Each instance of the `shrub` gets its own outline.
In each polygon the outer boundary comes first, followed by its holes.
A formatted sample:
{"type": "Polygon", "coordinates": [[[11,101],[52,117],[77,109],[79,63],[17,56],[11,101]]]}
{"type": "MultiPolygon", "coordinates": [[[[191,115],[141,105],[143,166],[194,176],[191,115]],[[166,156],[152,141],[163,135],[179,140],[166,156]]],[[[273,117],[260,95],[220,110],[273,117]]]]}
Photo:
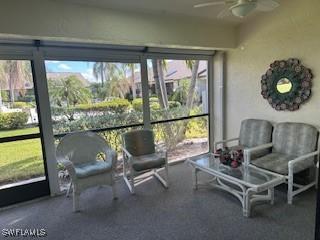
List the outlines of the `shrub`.
{"type": "Polygon", "coordinates": [[[92,129],[103,128],[107,128],[117,126],[122,126],[131,124],[136,123],[143,123],[143,117],[141,112],[131,112],[129,113],[120,113],[110,114],[106,113],[101,115],[89,116],[91,115],[85,115],[73,120],[59,120],[54,122],[53,126],[55,134],[60,133],[70,132],[77,131],[92,129]]]}
{"type": "Polygon", "coordinates": [[[135,111],[142,111],[142,98],[137,98],[132,101],[132,106],[135,111]]]}
{"type": "Polygon", "coordinates": [[[79,104],[74,107],[74,110],[77,111],[111,111],[119,113],[125,112],[130,106],[130,102],[126,99],[113,99],[113,100],[102,102],[91,104],[79,104]]]}
{"type": "Polygon", "coordinates": [[[25,102],[14,102],[12,106],[14,108],[24,109],[28,109],[33,107],[32,104],[25,102]]]}
{"type": "Polygon", "coordinates": [[[9,91],[4,90],[0,90],[1,97],[3,102],[9,102],[10,100],[9,95],[9,91]]]}
{"type": "Polygon", "coordinates": [[[169,101],[169,107],[170,109],[174,108],[181,107],[181,106],[180,102],[176,101],[169,101]]]}
{"type": "Polygon", "coordinates": [[[198,138],[207,137],[208,135],[208,127],[207,118],[205,117],[201,117],[199,118],[194,118],[190,120],[189,121],[187,125],[186,134],[186,138],[198,138]]]}
{"type": "MultiPolygon", "coordinates": [[[[151,111],[156,111],[160,110],[160,105],[157,98],[152,97],[150,98],[149,99],[150,107],[151,111]]],[[[135,111],[142,111],[142,98],[137,98],[132,101],[132,106],[135,111]]],[[[173,101],[169,101],[169,107],[170,109],[178,107],[182,106],[181,105],[179,102],[173,101]]]]}
{"type": "Polygon", "coordinates": [[[150,97],[149,100],[149,102],[157,102],[158,104],[158,98],[156,97],[150,97]]]}
{"type": "MultiPolygon", "coordinates": [[[[139,111],[141,112],[143,107],[142,106],[142,98],[137,98],[132,101],[132,106],[135,111],[139,111]]],[[[150,98],[149,101],[151,110],[159,110],[160,108],[160,104],[159,106],[158,99],[156,98],[150,98]]]]}
{"type": "Polygon", "coordinates": [[[28,119],[28,114],[24,112],[14,112],[12,113],[0,113],[0,128],[1,130],[12,129],[17,129],[22,127],[27,123],[28,119]]]}

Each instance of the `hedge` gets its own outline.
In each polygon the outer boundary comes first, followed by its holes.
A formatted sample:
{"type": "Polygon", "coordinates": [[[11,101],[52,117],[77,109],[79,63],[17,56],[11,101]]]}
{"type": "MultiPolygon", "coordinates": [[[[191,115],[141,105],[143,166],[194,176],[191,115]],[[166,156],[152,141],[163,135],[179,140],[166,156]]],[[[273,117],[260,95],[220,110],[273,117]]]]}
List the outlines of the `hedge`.
{"type": "MultiPolygon", "coordinates": [[[[160,110],[160,105],[157,98],[151,97],[153,98],[149,98],[150,109],[154,111],[160,110]]],[[[132,101],[132,106],[135,111],[142,111],[142,98],[137,98],[132,101]]],[[[169,101],[169,107],[170,109],[179,107],[182,105],[179,102],[175,101],[169,101]]]]}
{"type": "Polygon", "coordinates": [[[33,106],[32,104],[25,102],[14,102],[12,106],[13,106],[13,108],[25,109],[32,108],[33,106]]]}
{"type": "Polygon", "coordinates": [[[113,100],[102,102],[91,104],[80,104],[76,105],[73,109],[76,111],[106,111],[123,112],[127,110],[130,106],[130,102],[126,99],[113,99],[113,100]]]}
{"type": "Polygon", "coordinates": [[[28,114],[25,112],[13,112],[11,113],[0,113],[0,130],[5,130],[22,128],[27,123],[28,119],[28,114]]]}

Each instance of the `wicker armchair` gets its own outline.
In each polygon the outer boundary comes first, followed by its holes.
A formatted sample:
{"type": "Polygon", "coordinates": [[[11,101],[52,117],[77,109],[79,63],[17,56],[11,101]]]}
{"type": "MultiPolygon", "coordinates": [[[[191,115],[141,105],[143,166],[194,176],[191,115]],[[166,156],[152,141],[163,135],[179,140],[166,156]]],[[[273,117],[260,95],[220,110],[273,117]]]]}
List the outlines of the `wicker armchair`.
{"type": "Polygon", "coordinates": [[[71,178],[71,183],[67,193],[67,197],[71,187],[73,187],[73,211],[79,211],[79,200],[81,192],[88,188],[95,186],[106,185],[112,186],[114,200],[116,197],[116,191],[115,187],[114,174],[116,166],[117,156],[116,152],[109,147],[104,139],[98,135],[92,132],[80,132],[66,135],[62,139],[57,147],[56,154],[58,162],[62,163],[68,171],[71,178]]]}

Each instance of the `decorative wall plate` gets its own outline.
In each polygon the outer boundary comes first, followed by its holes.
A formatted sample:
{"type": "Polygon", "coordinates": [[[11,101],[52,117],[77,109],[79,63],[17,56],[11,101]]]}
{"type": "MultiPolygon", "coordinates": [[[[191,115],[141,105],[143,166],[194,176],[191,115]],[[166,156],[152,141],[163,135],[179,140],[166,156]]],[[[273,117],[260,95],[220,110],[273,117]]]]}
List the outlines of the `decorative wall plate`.
{"type": "Polygon", "coordinates": [[[278,60],[273,62],[270,66],[266,73],[262,76],[261,83],[261,92],[262,96],[266,99],[273,108],[279,111],[287,110],[292,111],[298,110],[300,105],[307,101],[311,95],[312,80],[313,76],[311,70],[302,65],[298,59],[291,58],[287,60],[278,60]]]}

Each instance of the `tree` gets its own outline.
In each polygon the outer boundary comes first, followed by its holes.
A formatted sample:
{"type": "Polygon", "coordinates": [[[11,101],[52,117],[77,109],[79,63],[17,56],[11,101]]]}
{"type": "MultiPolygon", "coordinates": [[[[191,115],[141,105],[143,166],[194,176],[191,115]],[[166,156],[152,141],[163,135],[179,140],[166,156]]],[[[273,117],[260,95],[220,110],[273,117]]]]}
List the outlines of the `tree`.
{"type": "Polygon", "coordinates": [[[48,82],[49,94],[52,102],[56,105],[60,107],[61,107],[65,104],[67,108],[71,108],[69,107],[74,106],[77,104],[83,103],[87,103],[90,101],[91,97],[91,92],[84,85],[76,76],[73,75],[62,79],[55,79],[57,80],[49,79],[48,82]]]}
{"type": "Polygon", "coordinates": [[[4,85],[6,79],[6,75],[5,74],[3,61],[1,61],[0,64],[0,108],[3,104],[2,97],[2,85],[4,85]]]}
{"type": "Polygon", "coordinates": [[[131,85],[129,79],[128,80],[126,76],[127,70],[127,66],[124,64],[119,64],[113,73],[113,75],[110,79],[107,84],[107,88],[109,93],[109,96],[119,97],[121,98],[125,98],[127,93],[129,93],[131,85]]]}
{"type": "Polygon", "coordinates": [[[100,78],[102,88],[104,85],[105,78],[106,64],[102,62],[95,62],[93,66],[93,73],[94,77],[98,80],[100,78]]]}
{"type": "Polygon", "coordinates": [[[104,87],[104,83],[109,80],[113,80],[112,79],[115,73],[117,67],[115,63],[97,62],[95,62],[93,66],[93,74],[96,79],[101,81],[101,86],[104,87]]]}
{"type": "Polygon", "coordinates": [[[131,86],[130,82],[127,78],[127,72],[128,64],[118,63],[100,63],[98,62],[94,64],[93,71],[95,78],[101,80],[102,84],[100,92],[105,94],[103,100],[107,97],[109,96],[125,98],[126,94],[130,92],[130,88],[131,86]]]}
{"type": "MultiPolygon", "coordinates": [[[[152,59],[153,76],[154,76],[156,94],[157,94],[160,107],[166,119],[170,119],[169,112],[169,105],[167,93],[164,76],[163,72],[166,67],[166,63],[165,60],[152,59]]],[[[165,134],[164,135],[165,142],[168,149],[175,147],[176,143],[172,128],[172,126],[168,124],[164,123],[164,125],[163,129],[165,134]]]]}
{"type": "MultiPolygon", "coordinates": [[[[170,117],[167,110],[169,109],[168,99],[163,71],[167,63],[163,60],[152,59],[152,65],[156,91],[159,101],[160,106],[167,119],[170,117]]],[[[199,60],[186,60],[185,64],[191,71],[191,76],[190,83],[188,87],[186,96],[185,115],[188,116],[190,112],[193,107],[195,96],[196,83],[198,75],[199,65],[199,60]]],[[[171,125],[165,125],[165,139],[168,147],[170,148],[175,147],[177,142],[179,142],[184,139],[187,127],[188,121],[183,121],[179,126],[177,130],[177,134],[173,134],[173,130],[171,125]]]]}
{"type": "Polygon", "coordinates": [[[166,64],[165,64],[164,60],[162,60],[152,59],[153,77],[154,77],[156,94],[157,94],[159,101],[160,107],[163,109],[168,109],[169,104],[168,103],[168,99],[165,82],[163,71],[166,64]]]}
{"type": "MultiPolygon", "coordinates": [[[[195,97],[195,93],[196,83],[198,75],[199,65],[199,60],[186,60],[186,64],[189,69],[190,69],[192,73],[191,75],[191,79],[187,95],[186,102],[186,116],[190,115],[190,112],[193,107],[193,105],[195,97]]],[[[177,135],[178,141],[181,141],[185,136],[186,131],[188,122],[185,121],[180,127],[177,135]]]]}
{"type": "Polygon", "coordinates": [[[0,69],[0,77],[2,81],[2,85],[4,82],[4,85],[8,84],[9,88],[9,93],[10,101],[12,104],[15,100],[15,90],[17,90],[19,94],[23,96],[26,92],[25,85],[26,82],[32,82],[32,75],[31,66],[29,62],[28,61],[12,60],[4,60],[6,61],[1,61],[0,69]]]}
{"type": "Polygon", "coordinates": [[[192,73],[191,78],[191,82],[189,88],[187,97],[186,106],[188,112],[188,116],[190,114],[190,110],[192,109],[194,101],[195,95],[195,91],[196,83],[198,75],[199,65],[199,60],[191,61],[193,60],[188,60],[187,59],[186,64],[191,71],[192,73]]]}
{"type": "Polygon", "coordinates": [[[133,63],[128,63],[124,65],[127,66],[130,70],[131,74],[130,81],[131,79],[130,85],[132,93],[132,98],[135,99],[136,97],[136,91],[135,76],[135,64],[133,63]]]}

